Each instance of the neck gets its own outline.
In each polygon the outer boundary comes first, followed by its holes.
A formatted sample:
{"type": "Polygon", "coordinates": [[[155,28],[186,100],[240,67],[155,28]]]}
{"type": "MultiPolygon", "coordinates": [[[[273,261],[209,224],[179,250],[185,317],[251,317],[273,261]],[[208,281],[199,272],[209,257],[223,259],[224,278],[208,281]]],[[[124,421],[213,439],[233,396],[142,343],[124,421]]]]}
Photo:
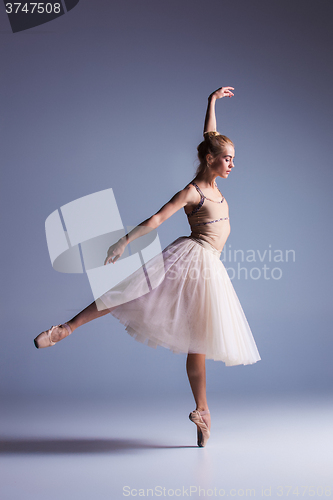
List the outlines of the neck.
{"type": "Polygon", "coordinates": [[[210,171],[209,171],[206,173],[199,176],[201,177],[196,177],[196,181],[197,180],[206,184],[208,188],[209,187],[213,188],[216,186],[216,182],[215,180],[217,176],[216,174],[210,171]]]}

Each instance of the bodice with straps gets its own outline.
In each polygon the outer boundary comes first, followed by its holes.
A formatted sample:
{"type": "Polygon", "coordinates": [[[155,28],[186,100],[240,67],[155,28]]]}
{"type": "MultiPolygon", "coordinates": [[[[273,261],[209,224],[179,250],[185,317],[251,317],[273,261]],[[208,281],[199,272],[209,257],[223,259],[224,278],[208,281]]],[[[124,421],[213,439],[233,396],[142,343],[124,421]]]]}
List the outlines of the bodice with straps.
{"type": "Polygon", "coordinates": [[[216,249],[221,252],[226,241],[230,233],[230,228],[228,206],[223,195],[220,192],[222,199],[218,201],[212,200],[204,195],[195,182],[191,182],[201,196],[199,204],[187,215],[191,230],[191,237],[193,237],[204,240],[211,244],[216,249]]]}

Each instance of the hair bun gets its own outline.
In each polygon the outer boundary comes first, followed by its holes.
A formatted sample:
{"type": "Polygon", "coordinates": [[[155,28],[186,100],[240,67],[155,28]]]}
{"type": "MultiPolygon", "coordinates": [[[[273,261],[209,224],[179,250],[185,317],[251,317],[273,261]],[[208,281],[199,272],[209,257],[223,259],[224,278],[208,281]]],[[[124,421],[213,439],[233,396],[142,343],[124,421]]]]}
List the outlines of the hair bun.
{"type": "Polygon", "coordinates": [[[219,132],[215,131],[208,131],[203,134],[205,139],[210,139],[211,137],[215,137],[221,135],[219,132]]]}

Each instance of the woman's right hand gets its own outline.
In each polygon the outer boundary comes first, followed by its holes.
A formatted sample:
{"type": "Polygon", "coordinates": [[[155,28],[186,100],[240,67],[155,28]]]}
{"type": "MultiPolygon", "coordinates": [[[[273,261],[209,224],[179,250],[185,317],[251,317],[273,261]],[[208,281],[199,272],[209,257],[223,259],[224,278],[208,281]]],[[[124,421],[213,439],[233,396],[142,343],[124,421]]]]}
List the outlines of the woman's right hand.
{"type": "Polygon", "coordinates": [[[105,260],[104,265],[106,265],[110,263],[115,263],[120,257],[123,253],[126,247],[126,243],[124,239],[120,238],[116,243],[109,247],[107,254],[107,256],[105,260]]]}
{"type": "Polygon", "coordinates": [[[235,88],[228,86],[230,87],[222,87],[214,91],[209,97],[214,97],[217,99],[219,99],[226,96],[230,97],[234,96],[234,95],[232,91],[235,88]]]}

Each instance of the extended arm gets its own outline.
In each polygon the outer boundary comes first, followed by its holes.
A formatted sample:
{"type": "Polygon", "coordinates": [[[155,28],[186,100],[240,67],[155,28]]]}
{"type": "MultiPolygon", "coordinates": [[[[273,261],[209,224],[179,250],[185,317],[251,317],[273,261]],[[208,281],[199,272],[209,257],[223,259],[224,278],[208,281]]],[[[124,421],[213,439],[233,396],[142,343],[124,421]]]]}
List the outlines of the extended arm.
{"type": "Polygon", "coordinates": [[[204,126],[204,134],[207,132],[216,131],[216,123],[215,104],[216,100],[226,96],[232,97],[234,95],[232,91],[235,88],[231,87],[221,87],[212,93],[208,98],[208,102],[204,126]]]}
{"type": "Polygon", "coordinates": [[[163,222],[169,218],[176,212],[185,206],[189,203],[195,203],[195,200],[192,187],[187,186],[187,187],[175,194],[166,204],[161,207],[161,209],[152,216],[141,223],[123,237],[116,243],[109,248],[104,264],[113,263],[121,256],[127,244],[140,237],[159,227],[163,222]]]}

